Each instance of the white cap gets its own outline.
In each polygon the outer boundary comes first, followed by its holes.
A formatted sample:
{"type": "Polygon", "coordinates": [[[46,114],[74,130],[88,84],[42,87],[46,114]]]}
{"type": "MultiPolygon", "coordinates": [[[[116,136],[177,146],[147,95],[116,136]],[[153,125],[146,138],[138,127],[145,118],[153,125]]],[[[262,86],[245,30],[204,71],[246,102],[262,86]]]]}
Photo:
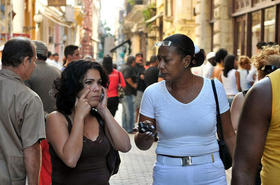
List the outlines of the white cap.
{"type": "Polygon", "coordinates": [[[216,53],[214,52],[209,52],[206,57],[206,60],[208,60],[215,57],[216,53]]]}
{"type": "Polygon", "coordinates": [[[197,45],[193,45],[195,46],[195,54],[197,54],[200,50],[200,49],[197,45]]]}

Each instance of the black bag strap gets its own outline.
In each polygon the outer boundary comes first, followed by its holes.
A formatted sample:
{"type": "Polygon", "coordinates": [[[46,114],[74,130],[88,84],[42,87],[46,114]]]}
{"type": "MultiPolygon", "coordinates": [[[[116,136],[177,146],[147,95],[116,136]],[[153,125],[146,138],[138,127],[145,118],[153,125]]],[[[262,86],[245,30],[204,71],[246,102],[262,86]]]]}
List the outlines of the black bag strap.
{"type": "Polygon", "coordinates": [[[217,95],[215,83],[213,79],[211,81],[212,87],[214,94],[216,105],[216,112],[217,126],[217,130],[218,136],[220,140],[224,140],[223,137],[224,139],[223,134],[223,132],[221,120],[219,105],[218,97],[217,95]]]}
{"type": "Polygon", "coordinates": [[[119,82],[120,86],[121,85],[120,74],[120,72],[118,72],[119,82]]]}

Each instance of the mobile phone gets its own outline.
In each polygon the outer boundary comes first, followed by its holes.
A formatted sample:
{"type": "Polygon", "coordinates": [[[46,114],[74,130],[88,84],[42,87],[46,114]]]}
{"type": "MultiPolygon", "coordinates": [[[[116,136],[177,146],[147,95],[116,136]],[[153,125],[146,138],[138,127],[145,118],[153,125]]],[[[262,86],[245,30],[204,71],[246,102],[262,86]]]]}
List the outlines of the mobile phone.
{"type": "Polygon", "coordinates": [[[104,91],[102,87],[102,91],[100,97],[100,102],[103,101],[104,97],[104,91]]]}

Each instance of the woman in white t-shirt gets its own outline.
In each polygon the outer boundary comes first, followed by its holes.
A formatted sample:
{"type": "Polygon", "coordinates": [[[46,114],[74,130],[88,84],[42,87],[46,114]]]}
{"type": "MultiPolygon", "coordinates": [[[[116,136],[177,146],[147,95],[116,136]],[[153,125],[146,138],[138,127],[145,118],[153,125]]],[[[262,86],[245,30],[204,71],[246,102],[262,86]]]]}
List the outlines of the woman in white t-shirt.
{"type": "Polygon", "coordinates": [[[241,92],[240,79],[240,74],[236,69],[236,63],[235,56],[233,55],[229,55],[225,57],[224,69],[222,73],[220,75],[219,80],[223,83],[230,106],[231,104],[233,99],[235,95],[239,92],[241,92]]]}
{"type": "MultiPolygon", "coordinates": [[[[142,100],[140,110],[140,121],[147,125],[155,127],[155,130],[135,134],[135,142],[138,148],[142,150],[146,150],[150,148],[154,141],[154,136],[157,131],[158,135],[158,143],[156,151],[157,157],[153,173],[153,185],[220,185],[227,185],[226,180],[224,167],[218,153],[219,149],[216,137],[216,105],[210,79],[200,77],[191,73],[191,67],[200,66],[203,62],[203,57],[199,57],[201,53],[194,46],[193,41],[188,37],[182,34],[176,34],[168,37],[158,44],[159,48],[158,50],[159,68],[164,80],[148,87],[145,91],[142,100]]],[[[235,135],[231,123],[228,104],[226,95],[222,85],[218,80],[215,80],[223,128],[224,138],[231,154],[233,153],[233,147],[235,143],[235,135]]]]}

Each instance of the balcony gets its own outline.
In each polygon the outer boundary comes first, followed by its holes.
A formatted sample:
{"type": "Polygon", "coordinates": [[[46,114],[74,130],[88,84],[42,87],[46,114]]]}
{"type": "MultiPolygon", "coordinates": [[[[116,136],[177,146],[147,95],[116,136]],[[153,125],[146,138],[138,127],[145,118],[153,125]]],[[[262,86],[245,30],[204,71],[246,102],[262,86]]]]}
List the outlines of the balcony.
{"type": "Polygon", "coordinates": [[[134,5],[142,5],[144,3],[143,0],[128,0],[126,4],[126,14],[130,14],[129,13],[133,8],[134,5]]]}

